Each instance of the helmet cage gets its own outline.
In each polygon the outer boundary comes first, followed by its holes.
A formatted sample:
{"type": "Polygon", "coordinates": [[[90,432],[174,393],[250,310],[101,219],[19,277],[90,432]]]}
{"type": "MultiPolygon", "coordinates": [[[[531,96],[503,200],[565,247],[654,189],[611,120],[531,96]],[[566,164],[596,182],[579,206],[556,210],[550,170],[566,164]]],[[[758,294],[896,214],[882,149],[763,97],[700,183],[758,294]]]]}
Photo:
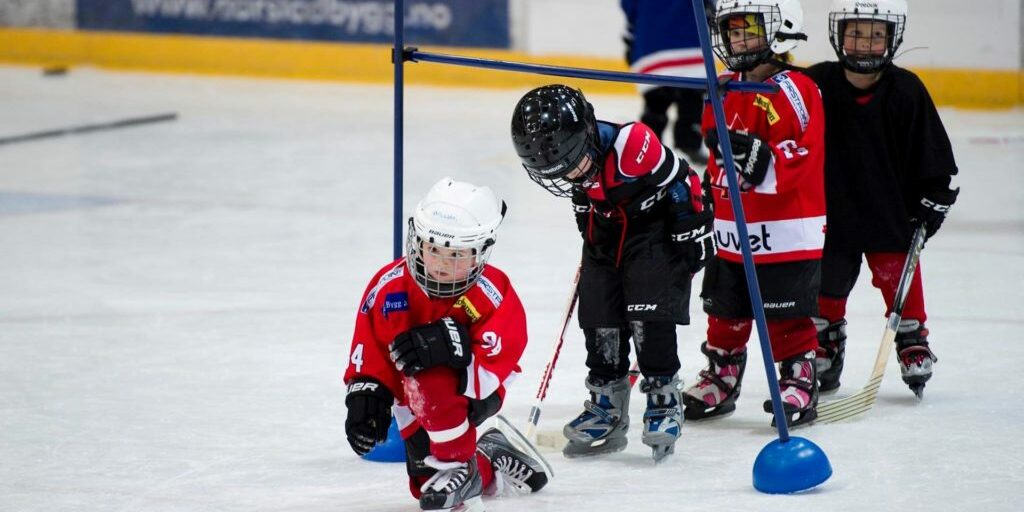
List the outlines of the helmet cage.
{"type": "Polygon", "coordinates": [[[595,130],[588,129],[586,140],[576,148],[557,164],[553,168],[543,169],[531,167],[524,164],[523,166],[532,180],[557,197],[570,197],[574,188],[589,188],[598,178],[603,167],[598,148],[595,130]],[[576,169],[588,154],[591,161],[589,169],[573,180],[566,177],[576,169]]]}
{"type": "MultiPolygon", "coordinates": [[[[906,15],[902,13],[881,13],[876,10],[869,12],[862,12],[857,8],[850,12],[830,12],[829,17],[829,36],[830,42],[841,64],[847,69],[856,73],[875,73],[890,65],[902,41],[906,20],[906,15]],[[858,54],[851,54],[846,51],[845,46],[846,39],[845,32],[850,21],[878,22],[884,23],[887,31],[885,49],[880,55],[858,54]]],[[[854,36],[855,43],[865,39],[869,40],[873,37],[869,36],[854,36]]]]}
{"type": "Polygon", "coordinates": [[[407,265],[416,282],[427,295],[436,298],[448,298],[462,295],[474,285],[482,273],[496,239],[492,237],[469,244],[463,244],[458,240],[441,240],[429,234],[430,230],[424,226],[418,225],[414,217],[410,217],[408,223],[408,232],[406,244],[407,265]],[[451,280],[443,280],[432,275],[440,272],[453,274],[451,280]],[[427,259],[440,268],[427,268],[427,259]]]}
{"type": "Polygon", "coordinates": [[[782,16],[778,5],[738,5],[724,8],[718,10],[716,21],[712,28],[713,46],[715,53],[726,65],[728,69],[737,72],[746,72],[769,60],[773,56],[772,43],[779,34],[782,24],[782,16]],[[758,37],[763,40],[762,48],[738,53],[733,51],[729,24],[737,16],[753,17],[758,27],[763,34],[745,36],[751,38],[758,37]]]}

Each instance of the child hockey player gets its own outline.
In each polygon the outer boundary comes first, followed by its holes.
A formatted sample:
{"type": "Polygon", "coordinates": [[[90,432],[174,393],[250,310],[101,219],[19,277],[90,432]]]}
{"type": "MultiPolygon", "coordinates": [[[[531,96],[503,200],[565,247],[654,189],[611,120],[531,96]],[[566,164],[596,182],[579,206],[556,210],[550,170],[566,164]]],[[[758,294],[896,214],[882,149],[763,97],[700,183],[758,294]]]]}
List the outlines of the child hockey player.
{"type": "MultiPolygon", "coordinates": [[[[746,347],[752,328],[752,313],[731,201],[740,200],[744,209],[774,357],[780,363],[780,387],[788,424],[797,425],[815,420],[818,395],[814,363],[817,340],[812,317],[816,312],[825,221],[824,177],[824,121],[820,93],[811,79],[790,69],[788,52],[807,36],[802,35],[803,10],[798,0],[719,0],[713,32],[715,52],[731,72],[725,78],[775,84],[780,90],[770,94],[728,92],[724,104],[736,169],[724,169],[711,106],[705,109],[703,129],[709,146],[717,160],[709,162],[708,172],[714,201],[715,233],[719,253],[706,268],[701,296],[709,319],[706,343],[700,348],[710,362],[684,396],[687,419],[705,419],[732,413],[740,393],[747,355],[746,347]],[[741,192],[738,198],[729,193],[725,172],[737,172],[741,192]]],[[[764,402],[766,412],[772,412],[770,401],[764,402]]]]}
{"type": "Polygon", "coordinates": [[[515,106],[511,126],[512,142],[530,178],[556,196],[571,197],[583,243],[579,297],[579,321],[585,337],[589,373],[584,384],[591,394],[582,413],[563,429],[569,443],[562,453],[572,457],[620,451],[627,445],[629,386],[629,341],[632,337],[640,370],[644,377],[639,387],[648,396],[641,441],[651,447],[655,461],[673,453],[681,422],[679,364],[676,341],[676,324],[689,324],[690,275],[701,268],[714,251],[710,211],[705,208],[698,176],[643,123],[617,124],[596,120],[593,108],[580,91],[563,85],[549,85],[529,91],[515,106]]]}
{"type": "Polygon", "coordinates": [[[386,439],[393,413],[406,444],[409,487],[423,510],[449,509],[462,505],[468,510],[481,510],[481,493],[510,485],[518,490],[537,491],[547,483],[547,474],[536,453],[527,454],[514,447],[496,428],[486,431],[478,441],[475,428],[500,409],[505,393],[505,383],[520,372],[518,362],[526,344],[525,311],[505,274],[486,263],[495,241],[495,233],[504,216],[505,206],[489,189],[446,178],[437,183],[417,206],[409,224],[406,256],[381,268],[367,286],[357,318],[345,380],[348,387],[346,433],[353,450],[361,456],[386,439]]]}
{"type": "MultiPolygon", "coordinates": [[[[908,12],[906,0],[833,1],[829,16],[830,41],[839,61],[819,63],[806,71],[821,87],[826,113],[826,179],[828,230],[822,264],[822,285],[817,320],[820,347],[817,360],[821,392],[837,390],[844,362],[846,335],[845,304],[860,272],[862,257],[866,259],[873,276],[872,284],[880,290],[887,308],[891,308],[914,229],[923,222],[929,238],[937,232],[960,190],[950,190],[951,176],[958,173],[948,136],[928,92],[916,75],[891,63],[902,40],[908,12]]],[[[897,333],[896,344],[903,380],[920,397],[937,359],[929,347],[920,263],[916,270],[897,333]]]]}

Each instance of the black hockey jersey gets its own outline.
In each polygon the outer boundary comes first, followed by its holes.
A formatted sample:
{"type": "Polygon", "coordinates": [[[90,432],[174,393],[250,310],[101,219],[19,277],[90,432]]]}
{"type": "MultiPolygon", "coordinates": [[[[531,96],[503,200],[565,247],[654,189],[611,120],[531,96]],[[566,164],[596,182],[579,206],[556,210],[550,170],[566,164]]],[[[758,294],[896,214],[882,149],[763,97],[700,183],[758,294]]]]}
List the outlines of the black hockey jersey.
{"type": "Polygon", "coordinates": [[[822,62],[805,71],[820,87],[825,105],[827,228],[826,248],[867,252],[901,252],[908,249],[912,233],[909,218],[924,194],[929,191],[949,189],[951,178],[957,171],[950,141],[929,93],[918,77],[910,71],[894,66],[887,68],[877,83],[868,91],[858,90],[846,80],[843,66],[837,62],[822,62]]]}

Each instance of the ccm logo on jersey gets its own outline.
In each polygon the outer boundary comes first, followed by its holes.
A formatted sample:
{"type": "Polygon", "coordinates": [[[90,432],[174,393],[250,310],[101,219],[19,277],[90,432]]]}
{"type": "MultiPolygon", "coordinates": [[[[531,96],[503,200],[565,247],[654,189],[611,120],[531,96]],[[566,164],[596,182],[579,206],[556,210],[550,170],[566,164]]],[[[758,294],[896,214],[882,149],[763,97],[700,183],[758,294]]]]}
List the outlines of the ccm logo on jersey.
{"type": "Polygon", "coordinates": [[[654,311],[656,310],[657,306],[656,304],[629,304],[626,309],[633,312],[654,311]]]}
{"type": "Polygon", "coordinates": [[[449,338],[451,342],[453,355],[459,357],[463,356],[463,353],[461,340],[456,323],[451,317],[443,317],[443,321],[448,331],[449,338]]]}
{"type": "Polygon", "coordinates": [[[644,140],[641,148],[634,162],[638,164],[643,160],[650,145],[651,139],[650,140],[651,134],[649,131],[644,133],[644,140]]]}

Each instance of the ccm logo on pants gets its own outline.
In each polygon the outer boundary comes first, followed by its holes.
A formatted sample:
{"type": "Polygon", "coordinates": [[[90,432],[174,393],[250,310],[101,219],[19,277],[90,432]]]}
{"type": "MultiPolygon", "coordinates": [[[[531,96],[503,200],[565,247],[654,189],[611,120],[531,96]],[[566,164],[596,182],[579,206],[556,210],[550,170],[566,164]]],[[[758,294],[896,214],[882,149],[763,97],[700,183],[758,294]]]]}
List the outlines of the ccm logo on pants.
{"type": "Polygon", "coordinates": [[[629,304],[626,309],[627,311],[634,312],[651,311],[655,311],[658,305],[654,304],[629,304]]]}

